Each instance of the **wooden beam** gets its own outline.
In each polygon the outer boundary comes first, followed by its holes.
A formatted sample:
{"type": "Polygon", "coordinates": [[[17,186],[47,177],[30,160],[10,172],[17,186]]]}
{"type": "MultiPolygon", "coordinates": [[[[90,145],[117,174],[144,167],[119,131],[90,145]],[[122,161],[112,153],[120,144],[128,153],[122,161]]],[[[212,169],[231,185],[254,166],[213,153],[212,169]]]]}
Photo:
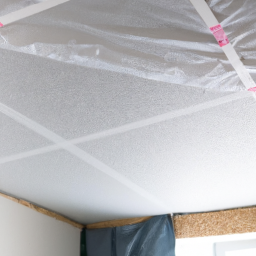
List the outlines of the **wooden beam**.
{"type": "Polygon", "coordinates": [[[237,209],[214,212],[202,213],[197,214],[179,215],[174,216],[174,225],[176,238],[186,238],[197,237],[214,236],[234,234],[247,233],[252,232],[256,232],[256,207],[252,207],[248,208],[241,208],[237,209]]]}
{"type": "Polygon", "coordinates": [[[0,197],[1,196],[5,198],[20,204],[29,208],[40,213],[56,219],[57,220],[67,223],[75,227],[80,229],[84,228],[84,225],[81,224],[71,220],[58,214],[51,211],[45,209],[32,204],[26,201],[9,196],[2,193],[0,193],[0,197]]]}

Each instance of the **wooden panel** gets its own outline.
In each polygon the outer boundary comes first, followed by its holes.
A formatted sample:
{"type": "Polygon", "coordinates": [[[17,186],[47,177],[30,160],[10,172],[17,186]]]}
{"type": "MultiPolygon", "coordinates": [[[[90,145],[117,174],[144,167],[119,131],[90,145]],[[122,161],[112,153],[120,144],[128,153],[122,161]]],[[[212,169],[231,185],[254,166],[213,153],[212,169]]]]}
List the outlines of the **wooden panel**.
{"type": "Polygon", "coordinates": [[[110,221],[96,223],[94,224],[90,224],[85,227],[88,229],[95,229],[106,228],[122,226],[135,224],[143,222],[148,220],[152,218],[152,216],[148,217],[144,217],[136,218],[123,219],[110,221]]]}
{"type": "MultiPolygon", "coordinates": [[[[256,207],[251,207],[249,208],[244,208],[229,210],[214,212],[203,213],[183,215],[177,215],[173,217],[175,234],[176,238],[184,238],[199,237],[223,235],[256,232],[256,207]]],[[[149,220],[153,216],[116,220],[96,223],[85,226],[81,224],[68,219],[60,215],[32,204],[26,201],[22,200],[0,193],[1,196],[41,213],[67,223],[80,229],[84,227],[88,229],[94,229],[115,227],[135,224],[149,220]]]]}
{"type": "Polygon", "coordinates": [[[198,237],[213,236],[244,233],[256,232],[256,208],[254,207],[252,208],[243,208],[223,211],[204,213],[184,215],[180,215],[174,216],[174,225],[176,238],[183,238],[198,237]]]}

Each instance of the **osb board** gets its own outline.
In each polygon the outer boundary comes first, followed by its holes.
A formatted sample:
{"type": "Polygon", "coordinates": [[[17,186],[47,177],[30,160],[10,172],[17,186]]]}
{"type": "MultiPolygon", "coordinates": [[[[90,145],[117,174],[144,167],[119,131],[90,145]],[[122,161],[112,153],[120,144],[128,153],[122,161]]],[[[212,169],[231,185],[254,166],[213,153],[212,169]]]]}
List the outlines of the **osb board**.
{"type": "MultiPolygon", "coordinates": [[[[244,208],[222,211],[195,214],[181,215],[177,215],[173,217],[175,234],[176,238],[181,238],[200,237],[233,234],[256,232],[256,207],[251,208],[244,208]]],[[[38,212],[69,224],[77,228],[81,229],[85,226],[81,224],[68,219],[58,214],[32,204],[26,201],[22,200],[0,193],[0,196],[8,199],[25,206],[38,212]]],[[[127,219],[123,219],[90,224],[85,227],[88,229],[94,229],[114,227],[134,224],[146,221],[153,217],[144,217],[127,219]]]]}
{"type": "Polygon", "coordinates": [[[57,220],[67,223],[77,228],[82,229],[84,226],[81,224],[68,219],[67,218],[62,216],[58,214],[45,209],[34,205],[26,201],[9,196],[2,193],[0,193],[0,197],[1,196],[5,198],[20,204],[27,207],[40,213],[56,219],[57,220]]]}
{"type": "Polygon", "coordinates": [[[110,221],[101,222],[92,224],[89,224],[85,227],[88,229],[93,229],[108,228],[122,226],[135,224],[143,222],[148,220],[152,218],[152,216],[148,217],[144,217],[136,218],[123,219],[110,221]]]}
{"type": "Polygon", "coordinates": [[[256,207],[252,208],[245,208],[214,212],[174,216],[174,226],[176,238],[185,238],[198,237],[213,236],[244,233],[256,232],[256,207]]]}

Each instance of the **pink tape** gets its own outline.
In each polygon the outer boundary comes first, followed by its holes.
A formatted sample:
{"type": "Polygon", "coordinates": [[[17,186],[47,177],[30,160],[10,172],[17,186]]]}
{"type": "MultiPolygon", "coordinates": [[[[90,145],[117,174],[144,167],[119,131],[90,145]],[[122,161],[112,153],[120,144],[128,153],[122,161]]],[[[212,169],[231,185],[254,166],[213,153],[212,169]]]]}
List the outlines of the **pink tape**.
{"type": "Polygon", "coordinates": [[[222,47],[228,44],[229,42],[228,38],[225,33],[223,29],[219,23],[218,25],[211,27],[210,26],[210,30],[211,30],[213,34],[220,46],[221,47],[222,47]]]}
{"type": "Polygon", "coordinates": [[[249,91],[256,92],[256,87],[254,87],[249,89],[247,90],[249,91]]]}
{"type": "Polygon", "coordinates": [[[0,21],[0,27],[3,27],[4,26],[0,21]]]}

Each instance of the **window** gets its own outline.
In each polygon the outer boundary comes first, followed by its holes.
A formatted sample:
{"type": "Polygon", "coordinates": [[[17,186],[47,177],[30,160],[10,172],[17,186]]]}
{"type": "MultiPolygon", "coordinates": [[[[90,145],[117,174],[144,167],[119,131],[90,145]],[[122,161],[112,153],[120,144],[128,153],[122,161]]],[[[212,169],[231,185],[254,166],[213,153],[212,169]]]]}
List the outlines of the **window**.
{"type": "Polygon", "coordinates": [[[251,239],[253,240],[243,240],[223,242],[215,243],[215,256],[256,256],[256,239],[251,239]]]}
{"type": "Polygon", "coordinates": [[[239,250],[233,251],[227,251],[225,254],[225,256],[242,256],[240,255],[245,256],[256,256],[256,248],[252,249],[239,250]]]}
{"type": "Polygon", "coordinates": [[[256,256],[255,249],[256,251],[256,232],[251,232],[253,233],[248,233],[228,235],[216,236],[202,237],[188,238],[180,239],[176,239],[176,256],[239,256],[256,256]]]}

